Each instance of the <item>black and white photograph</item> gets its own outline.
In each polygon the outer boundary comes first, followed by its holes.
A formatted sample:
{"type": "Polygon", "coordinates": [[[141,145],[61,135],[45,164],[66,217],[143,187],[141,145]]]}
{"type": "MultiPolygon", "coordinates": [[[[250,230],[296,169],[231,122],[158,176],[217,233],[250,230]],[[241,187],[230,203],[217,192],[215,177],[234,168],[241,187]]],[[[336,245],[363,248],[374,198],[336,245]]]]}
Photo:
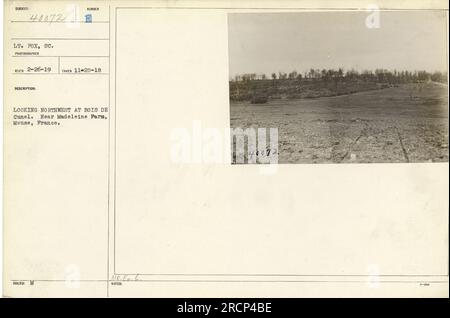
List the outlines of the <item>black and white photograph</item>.
{"type": "Polygon", "coordinates": [[[229,42],[229,89],[233,163],[257,163],[261,160],[252,160],[254,153],[252,147],[245,148],[245,162],[237,160],[236,152],[238,132],[245,135],[254,128],[278,129],[277,149],[267,149],[267,153],[277,151],[278,163],[381,163],[448,162],[448,92],[446,15],[442,12],[429,10],[415,11],[369,11],[262,13],[232,13],[228,14],[229,42]]]}

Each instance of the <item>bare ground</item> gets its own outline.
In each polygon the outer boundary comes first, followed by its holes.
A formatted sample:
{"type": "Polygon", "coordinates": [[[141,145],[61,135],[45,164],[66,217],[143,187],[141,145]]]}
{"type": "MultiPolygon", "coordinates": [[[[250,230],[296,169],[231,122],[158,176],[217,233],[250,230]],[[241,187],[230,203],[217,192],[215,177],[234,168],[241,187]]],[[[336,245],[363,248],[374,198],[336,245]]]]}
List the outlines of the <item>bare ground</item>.
{"type": "Polygon", "coordinates": [[[256,105],[248,103],[231,103],[231,128],[266,127],[277,127],[279,134],[279,163],[345,163],[398,162],[448,162],[448,104],[447,85],[432,83],[422,84],[408,84],[380,90],[376,90],[335,97],[324,97],[315,99],[275,100],[263,105],[256,105]]]}

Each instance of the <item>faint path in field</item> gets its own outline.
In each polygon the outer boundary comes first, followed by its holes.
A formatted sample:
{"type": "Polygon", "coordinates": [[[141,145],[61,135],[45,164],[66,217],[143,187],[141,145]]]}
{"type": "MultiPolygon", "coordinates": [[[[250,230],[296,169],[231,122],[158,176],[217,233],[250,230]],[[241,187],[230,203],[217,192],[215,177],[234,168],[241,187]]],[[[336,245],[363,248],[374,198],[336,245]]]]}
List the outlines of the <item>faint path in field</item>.
{"type": "Polygon", "coordinates": [[[395,129],[397,133],[401,147],[405,158],[406,162],[409,162],[409,158],[406,150],[404,146],[403,140],[399,131],[397,127],[395,125],[395,129]]]}

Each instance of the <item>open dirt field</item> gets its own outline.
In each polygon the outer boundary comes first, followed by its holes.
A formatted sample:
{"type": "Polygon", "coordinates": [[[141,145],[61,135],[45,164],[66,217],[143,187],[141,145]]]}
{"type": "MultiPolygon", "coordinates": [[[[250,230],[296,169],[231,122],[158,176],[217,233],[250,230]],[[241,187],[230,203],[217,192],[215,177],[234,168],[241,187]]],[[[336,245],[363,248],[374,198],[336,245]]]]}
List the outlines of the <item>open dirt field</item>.
{"type": "Polygon", "coordinates": [[[421,84],[407,84],[389,88],[333,97],[324,97],[315,99],[273,100],[261,105],[244,102],[232,102],[230,106],[231,128],[266,127],[277,127],[279,135],[279,163],[351,163],[396,162],[448,162],[448,102],[447,85],[435,83],[423,83],[421,84]]]}

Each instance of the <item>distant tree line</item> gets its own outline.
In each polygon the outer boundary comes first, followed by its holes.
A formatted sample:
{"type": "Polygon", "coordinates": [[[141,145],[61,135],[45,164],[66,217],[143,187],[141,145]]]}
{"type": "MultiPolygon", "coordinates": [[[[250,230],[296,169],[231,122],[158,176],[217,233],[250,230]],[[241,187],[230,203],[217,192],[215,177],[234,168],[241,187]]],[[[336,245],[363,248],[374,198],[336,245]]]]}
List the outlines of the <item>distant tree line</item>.
{"type": "Polygon", "coordinates": [[[408,71],[386,70],[387,69],[365,70],[360,72],[355,70],[349,70],[345,71],[341,68],[338,69],[312,69],[302,74],[294,70],[294,71],[287,73],[284,72],[272,73],[269,78],[266,74],[259,74],[253,73],[237,75],[230,81],[239,82],[246,82],[260,80],[264,81],[269,80],[306,80],[310,81],[314,80],[329,81],[339,81],[343,80],[372,82],[394,84],[410,83],[428,81],[447,83],[447,72],[408,71]]]}

